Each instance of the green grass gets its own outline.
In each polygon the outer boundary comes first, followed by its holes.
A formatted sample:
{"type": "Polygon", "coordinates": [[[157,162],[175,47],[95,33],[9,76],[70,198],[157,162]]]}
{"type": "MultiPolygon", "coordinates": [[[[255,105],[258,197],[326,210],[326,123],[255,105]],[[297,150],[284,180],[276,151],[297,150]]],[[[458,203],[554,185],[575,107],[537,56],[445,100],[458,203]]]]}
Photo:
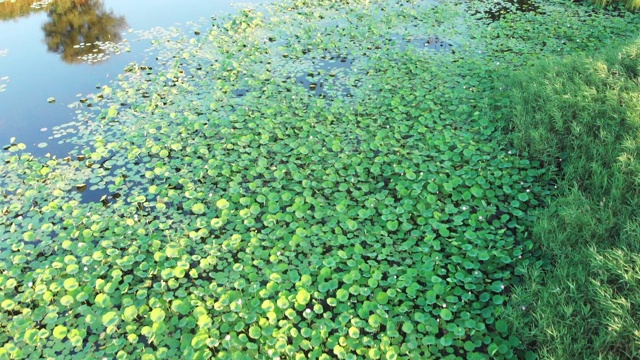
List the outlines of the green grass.
{"type": "Polygon", "coordinates": [[[532,230],[532,237],[543,260],[525,268],[524,285],[515,289],[509,315],[522,340],[536,348],[541,359],[631,359],[640,357],[640,222],[638,216],[640,162],[640,42],[622,49],[614,49],[594,57],[576,56],[561,60],[547,61],[516,75],[510,84],[509,131],[514,145],[531,156],[557,167],[558,192],[547,208],[538,213],[538,219],[532,230]]]}
{"type": "Polygon", "coordinates": [[[609,5],[613,3],[623,3],[627,8],[636,10],[640,8],[640,0],[619,0],[615,1],[607,0],[589,0],[592,2],[597,5],[601,6],[605,6],[609,5]]]}

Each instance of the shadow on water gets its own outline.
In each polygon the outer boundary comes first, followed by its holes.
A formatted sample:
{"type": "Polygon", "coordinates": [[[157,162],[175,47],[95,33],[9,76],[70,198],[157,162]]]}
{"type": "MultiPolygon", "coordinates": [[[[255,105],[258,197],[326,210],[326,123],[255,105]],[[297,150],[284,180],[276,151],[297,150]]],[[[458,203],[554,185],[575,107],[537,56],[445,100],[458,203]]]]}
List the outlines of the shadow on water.
{"type": "Polygon", "coordinates": [[[484,11],[483,14],[486,18],[493,22],[499,21],[501,18],[507,14],[517,12],[538,12],[539,7],[534,1],[530,0],[504,0],[502,1],[496,1],[490,9],[484,11]]]}
{"type": "Polygon", "coordinates": [[[329,58],[314,61],[312,69],[306,74],[296,77],[296,83],[309,90],[316,96],[323,98],[331,98],[339,96],[350,96],[351,92],[349,88],[344,82],[344,73],[351,70],[354,60],[346,57],[329,57],[329,58]]]}
{"type": "Polygon", "coordinates": [[[390,38],[391,44],[396,46],[399,50],[405,50],[410,47],[412,47],[421,50],[427,50],[437,52],[454,52],[454,45],[446,40],[436,35],[424,37],[410,38],[406,38],[400,35],[395,35],[390,38]]]}
{"type": "Polygon", "coordinates": [[[45,40],[48,51],[60,54],[63,61],[67,63],[78,63],[85,62],[92,63],[91,59],[100,59],[107,48],[121,42],[121,33],[128,25],[123,17],[116,16],[113,12],[105,10],[103,3],[99,0],[59,0],[52,4],[48,11],[48,20],[42,27],[45,34],[45,40]]]}

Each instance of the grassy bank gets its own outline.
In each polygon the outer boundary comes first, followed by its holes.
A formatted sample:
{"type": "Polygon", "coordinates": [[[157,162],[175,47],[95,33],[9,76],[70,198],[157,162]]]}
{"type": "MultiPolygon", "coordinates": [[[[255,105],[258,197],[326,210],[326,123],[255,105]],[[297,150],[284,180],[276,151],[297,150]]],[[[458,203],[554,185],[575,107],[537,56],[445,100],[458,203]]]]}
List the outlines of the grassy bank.
{"type": "MultiPolygon", "coordinates": [[[[619,3],[620,3],[624,4],[627,8],[635,10],[640,9],[640,1],[638,0],[618,0],[617,2],[619,3]]],[[[617,1],[606,0],[591,0],[591,2],[597,5],[602,6],[606,6],[615,3],[617,1]]]]}
{"type": "Polygon", "coordinates": [[[640,42],[622,49],[617,48],[592,57],[577,56],[555,61],[546,61],[518,74],[510,84],[510,135],[516,147],[558,169],[558,191],[548,207],[538,213],[538,219],[532,230],[533,240],[543,261],[526,267],[524,286],[515,289],[511,310],[515,328],[524,342],[536,347],[541,359],[631,359],[640,357],[640,220],[638,215],[640,164],[640,42]]]}

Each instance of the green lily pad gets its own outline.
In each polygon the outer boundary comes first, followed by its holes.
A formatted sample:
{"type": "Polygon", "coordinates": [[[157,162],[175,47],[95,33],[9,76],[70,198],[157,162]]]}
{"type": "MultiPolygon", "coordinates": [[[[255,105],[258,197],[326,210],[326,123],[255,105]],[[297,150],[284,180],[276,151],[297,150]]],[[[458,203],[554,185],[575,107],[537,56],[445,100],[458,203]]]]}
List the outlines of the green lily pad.
{"type": "Polygon", "coordinates": [[[67,335],[68,334],[68,330],[67,327],[60,325],[59,325],[55,327],[53,331],[53,336],[58,339],[60,340],[64,339],[67,335]]]}
{"type": "Polygon", "coordinates": [[[155,323],[159,323],[163,321],[164,320],[166,315],[165,311],[159,308],[154,308],[149,314],[150,319],[155,323]]]}
{"type": "Polygon", "coordinates": [[[102,321],[103,325],[108,327],[117,325],[119,321],[118,315],[115,311],[111,311],[102,315],[102,321]]]}
{"type": "Polygon", "coordinates": [[[220,209],[223,210],[229,208],[229,202],[225,199],[220,199],[216,202],[216,206],[220,209]]]}
{"type": "Polygon", "coordinates": [[[299,304],[304,306],[305,305],[309,303],[311,297],[309,292],[308,291],[304,289],[300,289],[297,294],[296,297],[296,302],[299,304]]]}
{"type": "Polygon", "coordinates": [[[78,288],[79,285],[76,279],[72,278],[71,278],[64,280],[64,288],[68,291],[72,291],[78,288]]]}
{"type": "Polygon", "coordinates": [[[448,321],[452,319],[453,318],[453,314],[452,313],[449,309],[444,308],[440,310],[440,316],[443,320],[448,321]]]}
{"type": "Polygon", "coordinates": [[[198,214],[198,215],[202,214],[206,211],[206,207],[204,204],[200,203],[197,203],[193,205],[191,209],[192,210],[194,214],[198,214]]]}

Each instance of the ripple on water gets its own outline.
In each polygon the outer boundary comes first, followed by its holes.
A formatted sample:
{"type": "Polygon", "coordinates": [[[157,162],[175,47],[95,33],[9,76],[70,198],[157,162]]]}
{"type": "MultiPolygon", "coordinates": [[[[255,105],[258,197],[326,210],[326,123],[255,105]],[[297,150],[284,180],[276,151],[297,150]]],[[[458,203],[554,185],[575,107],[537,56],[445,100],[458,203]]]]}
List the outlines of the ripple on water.
{"type": "Polygon", "coordinates": [[[9,77],[7,76],[2,76],[4,77],[0,77],[0,92],[1,92],[5,91],[8,85],[9,81],[9,77]]]}

